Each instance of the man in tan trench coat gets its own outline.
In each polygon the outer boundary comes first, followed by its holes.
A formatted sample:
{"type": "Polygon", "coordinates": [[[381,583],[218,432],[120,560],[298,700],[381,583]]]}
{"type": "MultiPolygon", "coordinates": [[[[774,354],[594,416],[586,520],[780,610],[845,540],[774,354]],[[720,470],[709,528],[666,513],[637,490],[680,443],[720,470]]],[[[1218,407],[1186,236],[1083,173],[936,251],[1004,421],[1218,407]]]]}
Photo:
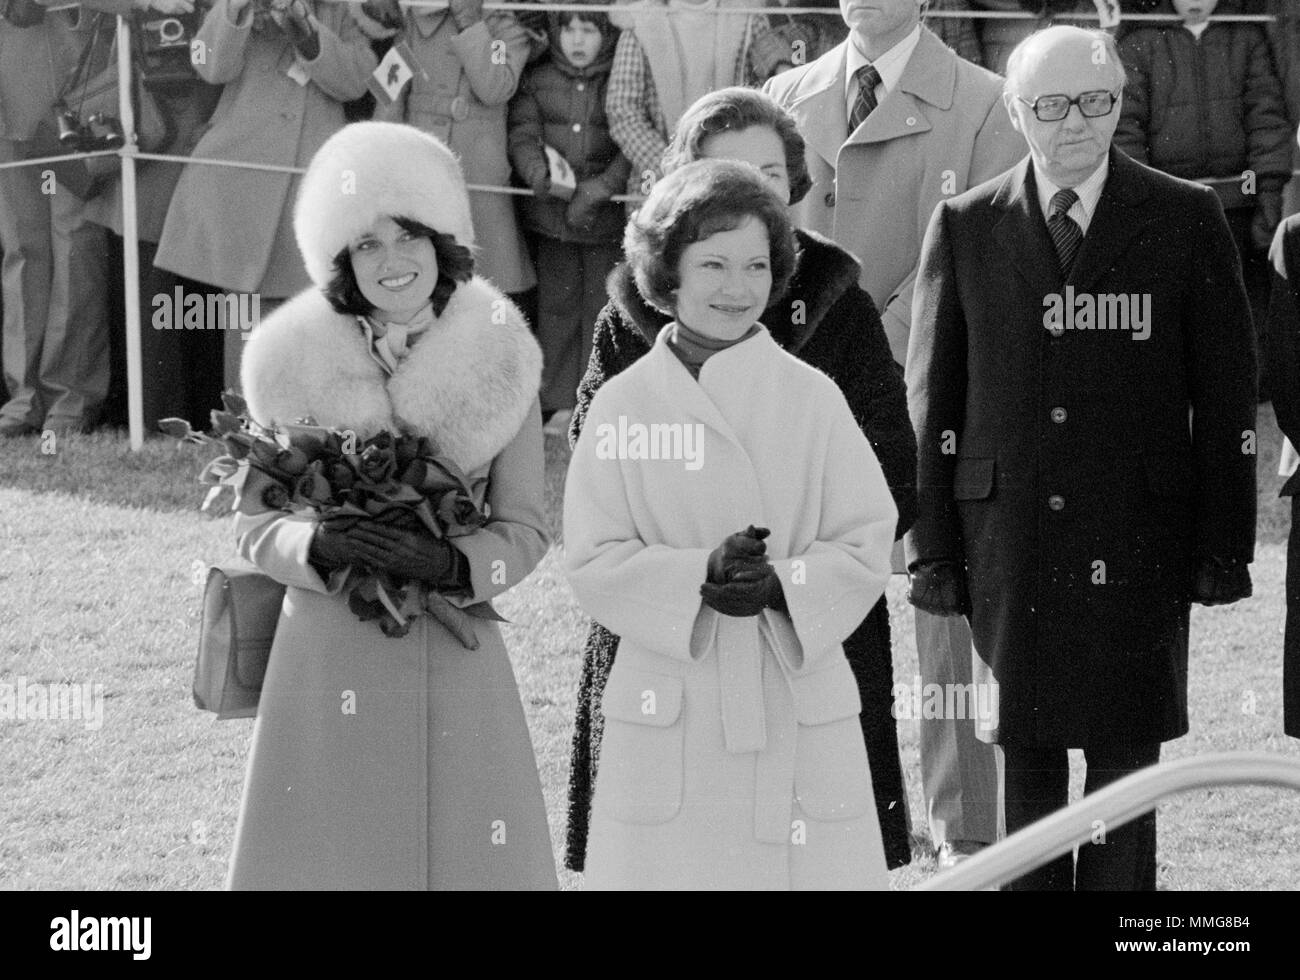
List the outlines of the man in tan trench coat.
{"type": "MultiPolygon", "coordinates": [[[[840,0],[841,13],[851,30],[848,38],[819,59],[776,76],[764,88],[792,114],[807,144],[807,162],[814,186],[795,211],[798,225],[827,235],[861,260],[861,284],[879,308],[895,361],[906,362],[913,289],[924,234],[937,203],[1008,169],[1026,152],[1025,142],[1012,128],[1001,102],[1001,78],[960,58],[919,21],[926,0],[876,0],[869,10],[854,0],[840,0]],[[862,77],[871,83],[870,92],[863,92],[862,77]]],[[[932,836],[943,866],[997,838],[998,825],[998,777],[995,751],[976,738],[974,719],[940,718],[919,720],[924,791],[932,836]]],[[[922,684],[970,684],[970,633],[964,622],[916,611],[916,634],[922,684]]],[[[895,572],[904,570],[896,547],[895,572]]]]}

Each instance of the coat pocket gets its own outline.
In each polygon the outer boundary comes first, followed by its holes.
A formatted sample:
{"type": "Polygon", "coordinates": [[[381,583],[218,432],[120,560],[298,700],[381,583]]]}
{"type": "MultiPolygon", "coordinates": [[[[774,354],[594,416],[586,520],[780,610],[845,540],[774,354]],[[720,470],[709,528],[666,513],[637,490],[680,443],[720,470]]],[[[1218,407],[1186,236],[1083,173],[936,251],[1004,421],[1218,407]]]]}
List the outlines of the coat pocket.
{"type": "Polygon", "coordinates": [[[795,771],[795,795],[801,809],[814,820],[833,821],[853,819],[864,815],[874,802],[868,763],[860,721],[861,702],[855,678],[846,659],[839,655],[831,665],[791,680],[797,728],[795,771]]]}
{"type": "Polygon", "coordinates": [[[593,806],[618,821],[634,824],[656,824],[670,821],[681,808],[684,777],[684,726],[681,716],[683,697],[683,678],[646,671],[616,662],[601,702],[605,721],[593,806]]]}
{"type": "Polygon", "coordinates": [[[995,459],[990,458],[959,458],[955,465],[953,485],[953,495],[955,500],[963,501],[988,499],[992,494],[994,485],[995,459]]]}

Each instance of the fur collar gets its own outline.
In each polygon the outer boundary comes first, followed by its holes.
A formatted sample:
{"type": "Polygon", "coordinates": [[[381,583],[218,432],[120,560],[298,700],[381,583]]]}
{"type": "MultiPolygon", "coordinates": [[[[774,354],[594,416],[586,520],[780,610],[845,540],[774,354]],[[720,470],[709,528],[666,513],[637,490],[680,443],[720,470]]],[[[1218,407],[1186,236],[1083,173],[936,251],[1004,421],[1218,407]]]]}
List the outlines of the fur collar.
{"type": "MultiPolygon", "coordinates": [[[[860,272],[859,264],[851,254],[817,233],[802,229],[795,229],[798,253],[795,272],[784,296],[770,302],[761,319],[777,343],[788,352],[796,355],[806,344],[831,308],[847,290],[857,283],[860,272]],[[801,301],[803,316],[796,316],[793,304],[801,301]]],[[[672,319],[646,303],[637,290],[633,275],[626,263],[620,263],[607,278],[607,292],[626,320],[640,331],[649,345],[653,346],[661,328],[672,319]]]]}
{"type": "Polygon", "coordinates": [[[518,432],[539,394],[542,353],[518,310],[487,281],[477,276],[459,285],[436,324],[421,334],[390,378],[373,359],[355,317],[336,313],[317,289],[305,291],[274,312],[247,339],[241,374],[243,391],[253,418],[261,424],[282,423],[311,415],[321,425],[354,430],[364,439],[385,428],[429,437],[468,473],[493,459],[518,432]]]}

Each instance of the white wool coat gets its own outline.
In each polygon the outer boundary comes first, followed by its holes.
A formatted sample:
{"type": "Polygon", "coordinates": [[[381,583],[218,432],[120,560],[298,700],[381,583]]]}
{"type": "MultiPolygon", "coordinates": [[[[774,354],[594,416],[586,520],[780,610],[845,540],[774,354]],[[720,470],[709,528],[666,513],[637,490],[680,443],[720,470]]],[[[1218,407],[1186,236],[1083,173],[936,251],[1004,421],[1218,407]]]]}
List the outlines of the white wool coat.
{"type": "MultiPolygon", "coordinates": [[[[420,617],[405,638],[385,638],[374,622],[360,623],[340,593],[340,575],[323,580],[307,559],[315,522],[272,514],[235,519],[239,552],[288,587],[260,700],[228,884],[235,889],[555,889],[556,879],[541,789],[513,670],[495,622],[475,620],[479,649],[467,650],[432,617],[420,617]]],[[[264,424],[312,415],[320,424],[354,429],[362,439],[384,428],[431,436],[472,476],[489,475],[490,521],[477,532],[455,540],[470,565],[471,593],[456,604],[489,601],[527,576],[547,550],[542,439],[537,399],[542,356],[518,312],[486,281],[475,279],[459,286],[436,324],[420,335],[390,378],[371,357],[356,318],[336,314],[315,290],[300,295],[263,322],[248,341],[241,374],[251,414],[264,424]]]]}
{"type": "Polygon", "coordinates": [[[886,587],[896,510],[879,465],[838,389],[828,378],[781,350],[766,331],[710,357],[696,382],[667,346],[668,326],[648,354],[597,392],[570,464],[564,507],[565,567],[577,598],[593,619],[623,638],[602,703],[606,723],[586,867],[589,888],[886,888],[887,876],[859,719],[860,699],[841,645],[886,587]],[[772,529],[766,552],[782,582],[790,615],[768,610],[753,618],[724,617],[700,602],[709,554],[729,535],[752,523],[772,529]],[[613,458],[617,433],[652,423],[700,427],[702,453],[689,468],[684,460],[613,458]]]}

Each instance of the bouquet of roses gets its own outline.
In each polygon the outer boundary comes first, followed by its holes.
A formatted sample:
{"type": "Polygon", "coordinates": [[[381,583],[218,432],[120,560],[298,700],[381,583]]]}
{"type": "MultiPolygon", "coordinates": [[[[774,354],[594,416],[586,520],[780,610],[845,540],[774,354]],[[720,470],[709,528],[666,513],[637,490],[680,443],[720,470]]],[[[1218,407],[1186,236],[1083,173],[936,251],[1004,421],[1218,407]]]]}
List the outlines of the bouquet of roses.
{"type": "MultiPolygon", "coordinates": [[[[160,419],[159,429],[185,442],[220,446],[225,452],[206,464],[199,481],[211,485],[200,510],[213,515],[235,511],[250,515],[278,511],[287,514],[307,514],[341,531],[363,521],[409,531],[423,527],[440,540],[474,533],[489,517],[486,477],[471,481],[452,460],[441,454],[429,438],[383,432],[361,442],[352,432],[319,426],[311,418],[269,428],[249,418],[245,401],[229,391],[222,396],[225,410],[211,412],[213,436],[195,432],[183,418],[160,419]]],[[[400,580],[383,568],[353,565],[345,571],[344,588],[351,609],[362,621],[377,620],[385,636],[401,637],[409,631],[412,620],[428,611],[471,649],[478,648],[470,617],[501,620],[486,601],[462,608],[451,603],[426,582],[414,579],[400,580]]]]}

